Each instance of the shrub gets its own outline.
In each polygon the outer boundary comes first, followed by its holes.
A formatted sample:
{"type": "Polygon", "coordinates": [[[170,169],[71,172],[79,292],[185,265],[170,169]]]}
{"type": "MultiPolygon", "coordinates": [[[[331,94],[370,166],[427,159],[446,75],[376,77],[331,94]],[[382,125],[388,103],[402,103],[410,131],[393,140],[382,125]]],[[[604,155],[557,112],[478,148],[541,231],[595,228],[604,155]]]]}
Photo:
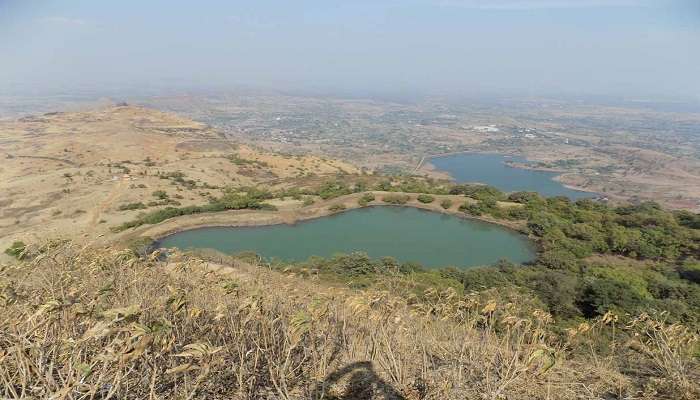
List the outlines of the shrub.
{"type": "Polygon", "coordinates": [[[542,301],[547,305],[549,310],[556,316],[562,318],[572,318],[579,317],[581,313],[576,304],[578,292],[579,281],[576,275],[565,271],[554,271],[538,268],[540,269],[533,269],[531,274],[527,278],[527,286],[531,288],[542,301]]]}
{"type": "Polygon", "coordinates": [[[635,313],[643,310],[646,303],[645,299],[641,296],[626,283],[612,279],[603,278],[596,279],[589,283],[584,290],[582,298],[580,301],[580,306],[585,316],[589,318],[602,315],[611,310],[635,313]]]}
{"type": "Polygon", "coordinates": [[[557,249],[553,250],[548,250],[541,253],[538,259],[538,263],[547,267],[548,268],[558,270],[567,270],[574,271],[578,269],[578,258],[572,253],[564,249],[557,249]]]}
{"type": "Polygon", "coordinates": [[[560,224],[561,219],[555,215],[550,213],[543,212],[538,214],[529,220],[527,225],[530,232],[531,233],[537,236],[543,236],[544,234],[560,224]]]}
{"type": "Polygon", "coordinates": [[[338,273],[350,276],[357,276],[371,274],[379,271],[378,264],[371,259],[366,253],[358,252],[352,252],[354,253],[338,255],[326,261],[326,267],[337,272],[338,273]]]}
{"type": "Polygon", "coordinates": [[[524,207],[509,207],[506,211],[504,217],[509,219],[520,220],[527,219],[529,215],[529,214],[528,210],[524,207]]]}
{"type": "Polygon", "coordinates": [[[168,207],[145,214],[134,220],[126,222],[121,225],[112,228],[112,230],[118,232],[131,228],[147,224],[155,224],[174,217],[209,212],[218,212],[228,210],[248,209],[269,210],[276,210],[276,206],[263,202],[262,200],[271,196],[270,192],[253,188],[245,188],[246,192],[235,192],[229,189],[222,198],[213,200],[211,204],[199,206],[172,207],[168,207]]]}
{"type": "Polygon", "coordinates": [[[230,162],[236,165],[243,165],[251,163],[250,161],[242,158],[238,155],[236,154],[232,154],[226,157],[230,160],[230,162]]]}
{"type": "Polygon", "coordinates": [[[401,205],[405,204],[410,200],[410,196],[406,195],[396,194],[388,194],[388,195],[383,196],[382,201],[389,204],[401,205]]]}
{"type": "Polygon", "coordinates": [[[169,205],[174,206],[179,206],[182,204],[181,203],[175,200],[168,198],[169,199],[155,201],[151,201],[146,204],[150,207],[165,206],[169,205]]]}
{"type": "Polygon", "coordinates": [[[687,263],[679,268],[679,272],[682,278],[698,284],[700,284],[700,263],[687,263]]]}
{"type": "Polygon", "coordinates": [[[422,203],[427,204],[431,203],[436,199],[432,196],[427,194],[421,194],[417,196],[417,200],[422,203]]]}
{"type": "Polygon", "coordinates": [[[142,209],[146,209],[147,207],[146,205],[141,202],[135,202],[137,203],[133,203],[123,204],[118,207],[119,212],[120,211],[135,210],[142,209]]]}
{"type": "Polygon", "coordinates": [[[374,201],[375,199],[375,197],[373,193],[366,193],[359,199],[358,200],[358,204],[363,207],[368,205],[368,203],[374,201]]]}
{"type": "Polygon", "coordinates": [[[443,209],[449,209],[453,204],[452,200],[448,199],[443,199],[440,204],[443,209]]]}
{"type": "Polygon", "coordinates": [[[3,252],[8,255],[17,259],[20,260],[24,258],[26,249],[27,247],[25,243],[21,241],[14,241],[11,246],[3,252]]]}
{"type": "Polygon", "coordinates": [[[700,214],[692,213],[688,211],[683,210],[679,211],[676,211],[675,216],[677,220],[680,225],[694,229],[700,229],[700,214]]]}
{"type": "Polygon", "coordinates": [[[303,202],[303,206],[309,206],[314,204],[315,202],[313,198],[309,196],[308,196],[304,198],[303,202]]]}
{"type": "Polygon", "coordinates": [[[514,202],[522,204],[535,204],[540,205],[544,204],[544,199],[536,192],[532,192],[522,191],[520,192],[516,192],[512,193],[508,196],[508,200],[514,202]]]}
{"type": "Polygon", "coordinates": [[[166,192],[162,190],[157,190],[153,192],[152,195],[158,199],[163,200],[167,199],[169,197],[167,193],[168,192],[166,192]]]}
{"type": "Polygon", "coordinates": [[[506,198],[504,193],[498,189],[494,187],[486,185],[457,185],[452,188],[449,193],[452,194],[462,194],[477,200],[503,200],[506,198]]]}
{"type": "Polygon", "coordinates": [[[142,256],[146,255],[151,248],[155,242],[151,237],[140,237],[127,241],[126,245],[134,254],[138,256],[142,256]]]}
{"type": "Polygon", "coordinates": [[[255,208],[260,210],[271,211],[277,211],[278,209],[275,205],[267,203],[259,203],[255,208]]]}
{"type": "Polygon", "coordinates": [[[267,167],[270,165],[264,161],[256,160],[250,160],[242,158],[237,154],[232,154],[227,157],[230,162],[236,165],[241,166],[248,165],[252,165],[256,167],[267,167]]]}
{"type": "Polygon", "coordinates": [[[479,204],[481,203],[465,203],[459,207],[459,210],[465,213],[466,214],[473,216],[479,216],[483,215],[485,211],[484,207],[479,204]]]}
{"type": "Polygon", "coordinates": [[[332,212],[337,212],[342,211],[346,209],[346,206],[342,204],[334,204],[327,209],[332,212]]]}
{"type": "Polygon", "coordinates": [[[329,182],[325,182],[318,191],[318,195],[325,200],[345,195],[352,193],[352,191],[345,183],[336,181],[329,182]]]}
{"type": "Polygon", "coordinates": [[[259,208],[262,201],[273,197],[273,194],[266,190],[254,188],[243,188],[239,190],[233,189],[226,189],[225,195],[216,202],[223,204],[225,208],[230,210],[251,208],[252,209],[259,208]]]}

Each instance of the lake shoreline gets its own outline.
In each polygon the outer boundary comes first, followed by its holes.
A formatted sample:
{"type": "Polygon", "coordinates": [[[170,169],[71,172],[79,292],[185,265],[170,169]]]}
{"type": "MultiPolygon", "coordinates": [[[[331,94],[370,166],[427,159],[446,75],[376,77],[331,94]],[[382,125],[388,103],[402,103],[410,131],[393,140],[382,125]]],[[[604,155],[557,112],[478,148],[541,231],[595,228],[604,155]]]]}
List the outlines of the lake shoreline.
{"type": "Polygon", "coordinates": [[[342,212],[367,207],[382,207],[386,206],[401,207],[410,207],[492,224],[507,228],[525,236],[526,226],[523,221],[511,221],[501,220],[489,217],[477,217],[468,215],[458,210],[459,206],[465,203],[475,203],[476,201],[462,195],[431,195],[436,199],[431,203],[425,204],[416,201],[417,193],[369,191],[356,193],[318,202],[309,206],[288,210],[269,211],[265,210],[236,210],[188,215],[172,218],[157,224],[142,226],[122,233],[116,238],[118,242],[126,243],[132,240],[142,238],[148,238],[158,241],[168,236],[188,230],[212,227],[252,227],[278,225],[285,224],[289,225],[342,213],[342,212]],[[404,205],[394,205],[381,202],[381,198],[387,195],[406,195],[411,196],[411,200],[404,205]],[[366,193],[373,193],[377,199],[366,206],[360,206],[357,201],[366,193]],[[440,206],[440,202],[446,199],[451,200],[453,204],[449,209],[444,209],[440,206]],[[337,205],[345,206],[345,210],[333,212],[328,209],[337,205]]]}
{"type": "Polygon", "coordinates": [[[450,265],[469,267],[492,264],[498,260],[495,254],[507,249],[505,256],[517,263],[533,262],[539,253],[536,241],[518,230],[474,218],[452,218],[457,216],[417,207],[387,204],[376,202],[367,206],[362,206],[333,213],[324,217],[301,219],[291,223],[287,222],[259,225],[226,225],[222,224],[192,227],[156,238],[150,247],[151,251],[161,248],[200,249],[211,248],[226,254],[235,254],[241,251],[251,251],[266,257],[278,257],[292,261],[302,261],[313,255],[327,257],[337,253],[348,254],[355,251],[367,252],[373,258],[391,256],[400,259],[405,255],[403,262],[416,261],[430,269],[450,265]],[[424,247],[412,245],[399,251],[405,244],[399,244],[408,239],[412,243],[423,243],[424,247]],[[306,236],[311,232],[315,240],[297,239],[306,236]],[[462,232],[468,232],[467,241],[460,239],[462,232]],[[450,252],[441,247],[450,242],[450,252]],[[505,240],[503,247],[493,244],[505,240]],[[280,246],[288,248],[280,253],[280,246]]]}

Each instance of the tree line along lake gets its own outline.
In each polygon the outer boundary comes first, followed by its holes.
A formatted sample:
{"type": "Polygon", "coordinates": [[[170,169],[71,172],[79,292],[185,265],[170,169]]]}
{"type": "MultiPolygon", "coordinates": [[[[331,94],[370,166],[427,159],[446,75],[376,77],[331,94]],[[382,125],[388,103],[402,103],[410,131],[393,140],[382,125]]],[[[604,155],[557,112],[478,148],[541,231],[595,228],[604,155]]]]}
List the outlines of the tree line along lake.
{"type": "MultiPolygon", "coordinates": [[[[157,245],[164,248],[198,249],[207,248],[230,254],[252,251],[266,258],[293,262],[305,260],[312,256],[329,257],[339,253],[363,252],[372,257],[392,257],[403,262],[416,262],[428,267],[469,267],[493,264],[502,258],[518,264],[535,259],[534,244],[524,236],[507,228],[489,223],[410,208],[381,206],[354,210],[291,225],[286,224],[250,227],[217,227],[193,229],[171,235],[160,240],[157,245]]],[[[557,173],[509,167],[505,161],[524,163],[526,159],[495,154],[461,153],[431,158],[430,162],[437,168],[450,174],[457,182],[489,184],[503,191],[536,191],[546,196],[565,196],[575,199],[593,196],[595,194],[571,189],[552,179],[557,173]]]]}

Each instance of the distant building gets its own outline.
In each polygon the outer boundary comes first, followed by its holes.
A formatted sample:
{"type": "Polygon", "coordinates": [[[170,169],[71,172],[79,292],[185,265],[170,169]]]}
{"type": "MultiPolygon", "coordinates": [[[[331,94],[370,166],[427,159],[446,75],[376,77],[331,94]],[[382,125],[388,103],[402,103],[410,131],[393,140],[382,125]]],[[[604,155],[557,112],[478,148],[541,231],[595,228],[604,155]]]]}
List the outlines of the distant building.
{"type": "Polygon", "coordinates": [[[494,125],[488,125],[486,126],[473,126],[472,129],[481,132],[497,132],[500,130],[494,125]]]}

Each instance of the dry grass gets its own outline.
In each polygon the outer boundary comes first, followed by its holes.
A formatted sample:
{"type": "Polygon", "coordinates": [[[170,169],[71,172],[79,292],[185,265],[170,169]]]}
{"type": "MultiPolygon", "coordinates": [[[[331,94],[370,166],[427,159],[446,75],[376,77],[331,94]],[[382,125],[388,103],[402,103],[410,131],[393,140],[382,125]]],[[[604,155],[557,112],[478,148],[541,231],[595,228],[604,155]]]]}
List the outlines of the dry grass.
{"type": "Polygon", "coordinates": [[[160,189],[172,196],[179,195],[177,201],[183,206],[207,204],[210,195],[219,196],[221,192],[211,187],[273,185],[278,181],[297,180],[300,174],[312,172],[318,176],[333,175],[340,172],[357,173],[357,169],[347,163],[310,156],[289,157],[234,143],[222,138],[222,133],[200,123],[168,113],[141,107],[127,106],[123,107],[107,107],[81,112],[70,112],[0,121],[0,245],[2,250],[15,240],[34,242],[49,237],[96,237],[101,234],[110,236],[109,228],[133,219],[140,211],[118,210],[121,205],[140,202],[147,204],[154,200],[152,193],[160,189]],[[158,176],[182,172],[181,180],[191,182],[187,185],[158,176]],[[249,162],[238,166],[229,159],[234,155],[249,162]],[[99,220],[109,221],[100,225],[99,220]]]}
{"type": "Polygon", "coordinates": [[[698,398],[698,363],[692,353],[698,338],[694,332],[645,315],[624,326],[613,315],[558,333],[549,313],[527,307],[530,302],[513,294],[490,292],[465,295],[428,290],[420,300],[384,291],[355,292],[237,262],[223,267],[185,256],[166,264],[155,259],[136,259],[129,251],[83,248],[69,243],[46,249],[30,261],[2,268],[0,275],[2,314],[0,318],[0,397],[68,399],[265,399],[445,399],[698,398]]]}

